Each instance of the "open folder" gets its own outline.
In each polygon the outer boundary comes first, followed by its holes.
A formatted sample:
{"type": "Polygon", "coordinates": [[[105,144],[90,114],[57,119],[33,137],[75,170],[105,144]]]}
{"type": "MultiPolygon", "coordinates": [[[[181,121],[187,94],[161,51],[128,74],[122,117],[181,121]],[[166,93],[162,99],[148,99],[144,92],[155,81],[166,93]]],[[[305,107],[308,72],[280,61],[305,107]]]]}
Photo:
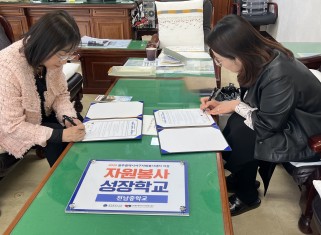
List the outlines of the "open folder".
{"type": "Polygon", "coordinates": [[[84,123],[86,131],[85,137],[82,141],[93,141],[110,140],[133,139],[142,139],[142,130],[143,108],[143,102],[137,101],[131,102],[122,102],[100,103],[92,103],[90,106],[85,118],[84,119],[84,123]]]}
{"type": "Polygon", "coordinates": [[[161,153],[165,154],[187,152],[222,151],[230,151],[231,149],[218,126],[211,116],[211,115],[197,108],[198,109],[181,109],[159,110],[154,111],[156,126],[158,134],[161,153]]]}

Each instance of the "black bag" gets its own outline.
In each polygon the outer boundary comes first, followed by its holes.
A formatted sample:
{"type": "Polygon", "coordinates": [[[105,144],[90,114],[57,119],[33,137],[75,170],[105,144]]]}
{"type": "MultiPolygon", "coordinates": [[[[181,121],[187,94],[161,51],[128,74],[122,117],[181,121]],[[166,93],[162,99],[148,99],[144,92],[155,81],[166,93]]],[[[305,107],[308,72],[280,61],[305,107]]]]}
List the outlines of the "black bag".
{"type": "Polygon", "coordinates": [[[214,95],[213,99],[218,100],[216,101],[234,100],[240,97],[240,89],[235,87],[233,83],[229,83],[229,85],[221,88],[222,89],[216,88],[214,90],[214,95]]]}

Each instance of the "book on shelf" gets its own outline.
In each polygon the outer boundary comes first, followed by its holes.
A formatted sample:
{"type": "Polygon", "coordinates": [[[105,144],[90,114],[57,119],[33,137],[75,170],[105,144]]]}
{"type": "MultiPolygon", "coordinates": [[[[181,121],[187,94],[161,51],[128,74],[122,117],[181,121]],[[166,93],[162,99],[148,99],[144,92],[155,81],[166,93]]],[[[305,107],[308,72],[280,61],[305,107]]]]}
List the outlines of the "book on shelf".
{"type": "Polygon", "coordinates": [[[143,102],[137,101],[133,101],[131,102],[117,102],[95,103],[91,103],[91,104],[83,122],[86,130],[86,134],[83,141],[95,141],[110,140],[133,139],[142,139],[143,113],[143,102]]]}
{"type": "Polygon", "coordinates": [[[186,152],[224,151],[230,151],[231,149],[218,126],[210,114],[204,112],[198,108],[193,109],[178,109],[158,110],[154,110],[155,121],[158,135],[161,154],[179,153],[186,152]]]}
{"type": "Polygon", "coordinates": [[[146,161],[138,160],[90,160],[87,165],[69,201],[65,210],[66,213],[83,213],[106,214],[157,215],[189,216],[188,173],[188,166],[186,161],[163,161],[159,160],[153,161],[146,161]]]}

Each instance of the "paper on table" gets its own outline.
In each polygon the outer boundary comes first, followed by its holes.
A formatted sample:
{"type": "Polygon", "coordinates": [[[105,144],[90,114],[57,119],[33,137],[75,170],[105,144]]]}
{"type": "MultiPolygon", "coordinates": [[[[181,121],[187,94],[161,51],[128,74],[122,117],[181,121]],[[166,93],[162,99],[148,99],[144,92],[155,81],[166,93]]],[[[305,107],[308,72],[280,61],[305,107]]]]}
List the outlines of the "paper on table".
{"type": "Polygon", "coordinates": [[[143,112],[143,103],[139,101],[133,101],[131,102],[120,102],[98,103],[93,103],[91,104],[87,113],[85,119],[99,119],[118,118],[122,118],[137,117],[142,116],[143,112]]]}
{"type": "Polygon", "coordinates": [[[89,42],[96,42],[98,44],[107,45],[109,43],[109,39],[103,39],[95,38],[87,36],[83,36],[81,39],[81,43],[83,44],[87,44],[87,46],[89,42]]]}
{"type": "Polygon", "coordinates": [[[81,39],[81,42],[82,46],[96,47],[111,48],[109,49],[116,48],[127,48],[129,45],[131,41],[130,39],[128,40],[121,40],[109,39],[105,39],[95,38],[87,36],[83,36],[81,39]],[[92,41],[92,45],[90,44],[92,41]]]}
{"type": "Polygon", "coordinates": [[[157,124],[157,127],[167,128],[168,127],[177,127],[200,126],[209,126],[215,123],[213,119],[210,114],[204,112],[198,108],[194,109],[176,109],[162,110],[158,110],[154,111],[155,120],[157,124]]]}
{"type": "Polygon", "coordinates": [[[125,119],[119,119],[97,120],[90,120],[84,123],[86,131],[86,135],[82,141],[114,140],[125,139],[130,139],[141,138],[142,120],[135,118],[129,118],[125,119]]]}
{"type": "Polygon", "coordinates": [[[131,101],[132,97],[133,96],[117,96],[107,95],[109,96],[103,95],[99,95],[95,98],[95,102],[120,102],[131,101]]]}
{"type": "Polygon", "coordinates": [[[155,122],[155,119],[153,115],[143,115],[143,129],[142,134],[145,135],[150,135],[154,136],[154,135],[156,136],[157,134],[155,122]]]}
{"type": "Polygon", "coordinates": [[[212,127],[204,127],[196,128],[192,127],[188,128],[173,128],[163,129],[158,132],[159,139],[161,151],[162,154],[172,153],[189,152],[217,151],[230,150],[230,148],[224,137],[219,129],[211,126],[212,127]]]}
{"type": "Polygon", "coordinates": [[[179,109],[157,110],[154,111],[155,120],[160,144],[161,153],[164,154],[186,152],[220,151],[230,151],[231,149],[224,137],[218,126],[210,115],[197,108],[195,109],[179,109]]]}
{"type": "Polygon", "coordinates": [[[109,69],[108,74],[110,76],[121,76],[138,77],[136,76],[143,77],[152,77],[156,76],[156,68],[152,66],[148,67],[140,66],[114,66],[109,69]]]}

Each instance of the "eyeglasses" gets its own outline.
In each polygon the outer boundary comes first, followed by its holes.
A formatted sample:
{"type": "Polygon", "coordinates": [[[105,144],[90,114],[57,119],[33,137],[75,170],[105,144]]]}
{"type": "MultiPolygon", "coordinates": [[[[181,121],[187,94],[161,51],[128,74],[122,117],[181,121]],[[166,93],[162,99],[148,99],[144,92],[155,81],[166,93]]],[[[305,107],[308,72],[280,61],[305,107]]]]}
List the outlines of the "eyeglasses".
{"type": "Polygon", "coordinates": [[[222,62],[218,61],[216,57],[213,57],[214,62],[218,67],[222,67],[222,62]]]}
{"type": "Polygon", "coordinates": [[[55,55],[60,59],[60,61],[72,60],[78,56],[78,54],[67,54],[63,56],[62,56],[58,54],[55,55]]]}

